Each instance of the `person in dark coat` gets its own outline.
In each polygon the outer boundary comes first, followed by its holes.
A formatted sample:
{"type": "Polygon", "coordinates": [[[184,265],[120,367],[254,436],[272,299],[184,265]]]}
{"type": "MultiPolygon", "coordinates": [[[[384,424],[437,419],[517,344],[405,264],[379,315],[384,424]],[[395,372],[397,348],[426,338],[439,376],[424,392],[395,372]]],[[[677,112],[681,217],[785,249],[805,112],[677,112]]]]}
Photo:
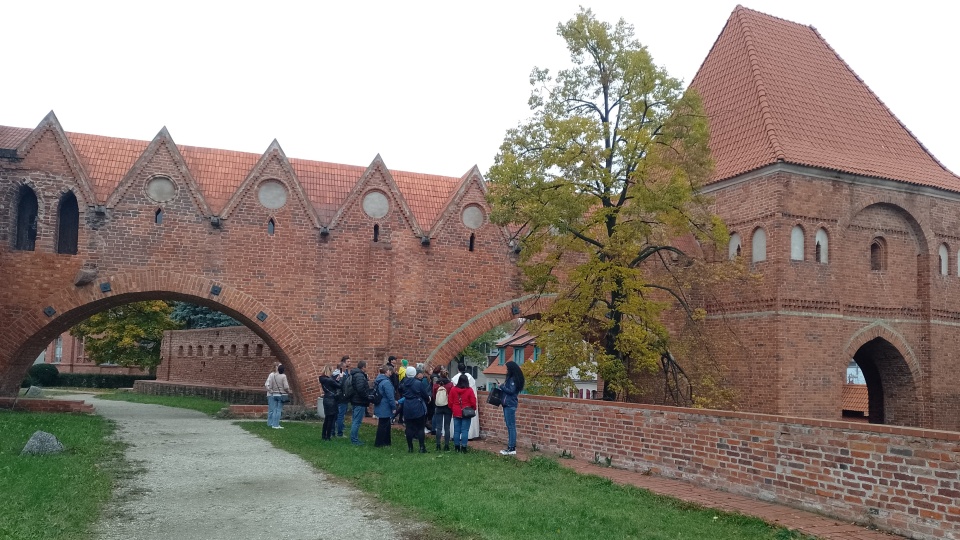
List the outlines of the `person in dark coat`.
{"type": "Polygon", "coordinates": [[[353,395],[350,399],[352,407],[352,421],[350,435],[351,443],[358,446],[364,444],[359,438],[359,432],[360,426],[365,415],[367,406],[369,405],[368,396],[369,385],[368,378],[365,372],[366,365],[366,361],[360,360],[357,365],[350,373],[350,378],[349,383],[353,385],[353,395]]]}
{"type": "Polygon", "coordinates": [[[380,368],[379,373],[374,383],[374,386],[382,397],[380,403],[374,405],[374,414],[378,420],[378,424],[375,442],[375,447],[389,446],[392,444],[391,439],[391,422],[397,408],[394,388],[390,379],[394,374],[393,365],[387,364],[380,368]]]}
{"type": "Polygon", "coordinates": [[[405,377],[401,383],[401,394],[404,398],[403,411],[406,438],[409,452],[413,453],[413,439],[419,440],[420,453],[426,453],[424,429],[427,411],[426,403],[430,400],[430,392],[422,381],[423,373],[417,373],[416,367],[408,367],[405,377]]]}
{"type": "Polygon", "coordinates": [[[502,404],[504,419],[508,434],[508,444],[506,449],[499,452],[503,455],[516,455],[516,440],[517,436],[516,427],[516,410],[518,406],[518,396],[523,390],[525,386],[525,379],[521,368],[513,360],[509,360],[506,364],[507,375],[504,384],[499,387],[503,392],[503,400],[502,404]]]}
{"type": "Polygon", "coordinates": [[[342,386],[333,376],[333,369],[328,365],[324,367],[319,379],[323,392],[322,404],[324,415],[324,420],[322,430],[322,440],[331,440],[335,429],[338,415],[338,405],[336,395],[342,386]]]}
{"type": "Polygon", "coordinates": [[[449,443],[451,436],[451,424],[452,412],[449,406],[449,395],[453,385],[448,376],[449,374],[446,369],[441,368],[436,376],[432,391],[434,407],[433,426],[436,437],[436,447],[437,451],[441,451],[441,438],[444,439],[444,451],[450,451],[449,443]],[[437,397],[439,388],[443,388],[442,397],[442,403],[438,402],[437,397]]]}

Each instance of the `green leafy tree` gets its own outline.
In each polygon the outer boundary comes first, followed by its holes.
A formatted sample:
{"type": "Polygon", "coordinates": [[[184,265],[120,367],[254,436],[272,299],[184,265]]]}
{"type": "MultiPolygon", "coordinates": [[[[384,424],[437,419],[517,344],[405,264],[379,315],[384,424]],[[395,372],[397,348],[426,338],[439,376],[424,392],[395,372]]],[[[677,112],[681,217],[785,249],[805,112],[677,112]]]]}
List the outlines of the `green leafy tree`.
{"type": "Polygon", "coordinates": [[[160,362],[161,344],[163,331],[179,328],[179,324],[170,319],[172,308],[164,301],[145,301],[127,304],[98,313],[71,329],[71,334],[76,337],[85,339],[84,345],[87,355],[97,364],[107,363],[130,367],[139,367],[153,371],[160,362]]]}
{"type": "Polygon", "coordinates": [[[530,79],[534,89],[529,100],[532,117],[507,133],[488,175],[493,222],[515,229],[521,250],[519,260],[528,290],[558,293],[554,304],[529,326],[545,353],[537,363],[526,366],[533,382],[551,388],[573,368],[602,376],[604,398],[631,398],[637,374],[660,369],[665,361],[678,368],[669,353],[670,337],[661,312],[680,303],[694,320],[704,314],[688,308],[682,284],[669,272],[671,265],[682,266],[689,257],[675,245],[677,239],[695,237],[701,244],[718,245],[728,236],[720,219],[710,213],[699,188],[712,171],[706,118],[697,94],[654,64],[647,50],[634,38],[634,28],[621,19],[615,26],[597,20],[590,9],[582,9],[572,20],[558,25],[558,33],[566,42],[573,64],[552,77],[548,69],[534,68],[530,79]]]}
{"type": "Polygon", "coordinates": [[[488,359],[488,351],[496,349],[495,343],[509,334],[511,327],[511,323],[507,323],[496,327],[486,332],[473,341],[461,352],[461,357],[467,364],[478,366],[482,368],[486,367],[488,359]]]}
{"type": "Polygon", "coordinates": [[[225,314],[206,307],[185,302],[172,302],[173,310],[170,316],[171,319],[181,324],[183,329],[192,329],[211,328],[235,326],[240,326],[241,323],[225,314]]]}

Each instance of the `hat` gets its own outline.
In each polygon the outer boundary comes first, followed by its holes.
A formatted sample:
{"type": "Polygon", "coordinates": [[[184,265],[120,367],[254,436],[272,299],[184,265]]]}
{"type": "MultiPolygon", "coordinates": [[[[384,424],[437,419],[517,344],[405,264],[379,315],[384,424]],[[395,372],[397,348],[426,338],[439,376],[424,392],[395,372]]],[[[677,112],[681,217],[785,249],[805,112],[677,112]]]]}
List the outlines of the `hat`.
{"type": "Polygon", "coordinates": [[[407,378],[411,378],[415,377],[417,372],[415,367],[407,367],[406,370],[406,376],[407,378]]]}
{"type": "Polygon", "coordinates": [[[401,362],[402,365],[406,367],[408,365],[408,361],[406,359],[402,359],[401,362]]]}

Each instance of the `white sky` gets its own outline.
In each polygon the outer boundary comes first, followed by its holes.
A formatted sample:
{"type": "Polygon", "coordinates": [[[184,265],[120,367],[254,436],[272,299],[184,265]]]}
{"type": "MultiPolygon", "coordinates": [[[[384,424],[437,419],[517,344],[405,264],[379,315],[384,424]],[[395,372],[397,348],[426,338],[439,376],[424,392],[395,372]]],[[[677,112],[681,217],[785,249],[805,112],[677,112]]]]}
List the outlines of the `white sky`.
{"type": "MultiPolygon", "coordinates": [[[[580,4],[591,7],[601,20],[615,22],[620,16],[636,26],[637,37],[672,75],[690,82],[737,3],[729,0],[598,1],[366,2],[127,1],[111,3],[93,1],[47,2],[6,2],[0,12],[5,61],[0,83],[0,124],[33,128],[51,108],[67,131],[149,140],[166,124],[176,143],[261,153],[275,137],[290,157],[366,166],[379,152],[389,168],[459,177],[475,164],[486,173],[506,130],[528,116],[529,74],[532,66],[560,68],[569,56],[555,26],[573,17],[580,4]]],[[[951,170],[960,172],[957,54],[960,50],[960,4],[944,0],[897,2],[838,0],[744,0],[744,6],[814,27],[934,155],[951,170]]]]}

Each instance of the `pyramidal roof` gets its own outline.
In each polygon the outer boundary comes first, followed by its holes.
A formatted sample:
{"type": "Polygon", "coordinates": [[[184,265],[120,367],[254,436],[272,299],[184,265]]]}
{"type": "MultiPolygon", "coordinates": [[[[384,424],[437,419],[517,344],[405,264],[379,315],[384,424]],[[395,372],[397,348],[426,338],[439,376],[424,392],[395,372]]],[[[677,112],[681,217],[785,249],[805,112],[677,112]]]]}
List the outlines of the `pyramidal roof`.
{"type": "Polygon", "coordinates": [[[710,146],[715,162],[715,172],[711,182],[723,180],[778,162],[801,165],[945,189],[960,192],[960,178],[948,170],[926,149],[813,28],[737,6],[690,85],[699,92],[710,121],[710,146]]]}

